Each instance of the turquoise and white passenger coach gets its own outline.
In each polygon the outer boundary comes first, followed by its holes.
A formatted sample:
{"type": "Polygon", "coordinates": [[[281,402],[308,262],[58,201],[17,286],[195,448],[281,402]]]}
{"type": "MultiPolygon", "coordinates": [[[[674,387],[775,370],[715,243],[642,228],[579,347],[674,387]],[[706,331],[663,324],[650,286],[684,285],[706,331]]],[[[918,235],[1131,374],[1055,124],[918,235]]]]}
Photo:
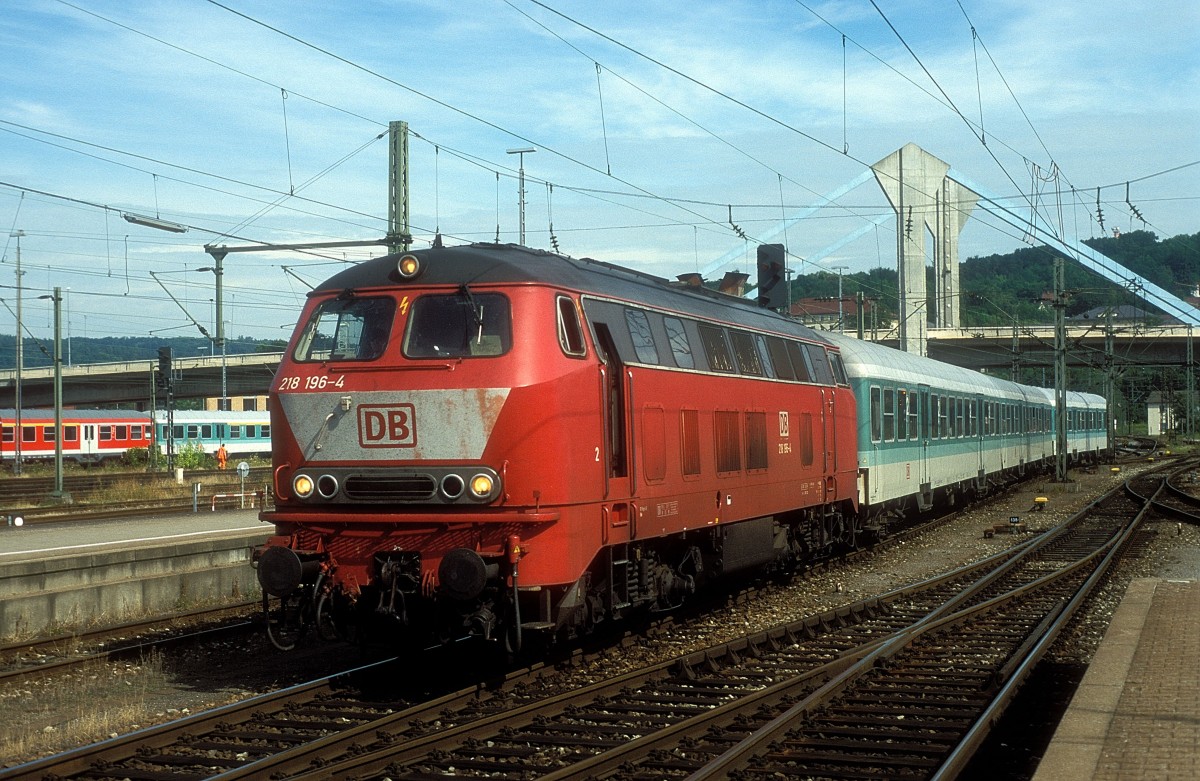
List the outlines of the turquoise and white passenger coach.
{"type": "MultiPolygon", "coordinates": [[[[1027,386],[839,334],[826,335],[839,349],[858,404],[858,472],[860,508],[872,529],[885,524],[888,517],[929,509],[936,502],[953,505],[959,497],[970,498],[1031,471],[1053,469],[1055,458],[1055,397],[1051,389],[1027,386]]],[[[1104,399],[1096,394],[1068,392],[1068,454],[1073,463],[1093,459],[1108,446],[1104,399]]]]}

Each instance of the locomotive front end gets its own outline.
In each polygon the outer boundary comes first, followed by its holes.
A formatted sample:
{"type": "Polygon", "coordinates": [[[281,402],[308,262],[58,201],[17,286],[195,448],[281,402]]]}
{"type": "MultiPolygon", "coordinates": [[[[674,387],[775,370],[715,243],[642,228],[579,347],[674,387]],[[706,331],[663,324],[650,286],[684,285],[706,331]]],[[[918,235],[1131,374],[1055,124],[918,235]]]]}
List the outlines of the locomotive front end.
{"type": "Polygon", "coordinates": [[[276,534],[255,556],[273,641],[290,648],[298,632],[313,627],[326,639],[368,626],[391,626],[410,642],[443,642],[469,636],[520,642],[505,630],[519,624],[514,612],[523,542],[556,517],[538,507],[541,491],[525,487],[513,466],[530,440],[528,428],[543,369],[516,345],[522,334],[513,311],[537,308],[538,290],[510,280],[475,254],[435,249],[372,260],[336,276],[313,292],[272,387],[274,509],[261,515],[276,526],[276,534]]]}

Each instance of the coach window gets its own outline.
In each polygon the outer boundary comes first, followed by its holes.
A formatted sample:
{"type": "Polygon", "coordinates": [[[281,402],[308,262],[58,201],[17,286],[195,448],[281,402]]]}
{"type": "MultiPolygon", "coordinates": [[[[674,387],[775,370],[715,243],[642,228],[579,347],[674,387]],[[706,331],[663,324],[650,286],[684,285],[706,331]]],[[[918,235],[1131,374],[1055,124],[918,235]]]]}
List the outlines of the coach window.
{"type": "Polygon", "coordinates": [[[784,380],[793,380],[797,378],[788,354],[788,350],[784,340],[778,337],[766,337],[768,351],[777,377],[784,380]]]}
{"type": "Polygon", "coordinates": [[[673,358],[677,366],[681,368],[691,369],[695,367],[695,361],[683,322],[677,318],[665,317],[664,324],[673,358]]]}
{"type": "Polygon", "coordinates": [[[64,427],[64,441],[69,442],[78,442],[79,429],[78,425],[69,425],[64,427]]]}
{"type": "Polygon", "coordinates": [[[15,430],[13,426],[3,426],[0,430],[0,442],[11,443],[15,441],[15,430]]]}
{"type": "Polygon", "coordinates": [[[99,441],[110,441],[113,439],[112,432],[112,425],[101,425],[99,428],[99,441]]]}
{"type": "Polygon", "coordinates": [[[908,437],[907,415],[908,403],[908,391],[904,389],[897,389],[896,408],[896,437],[898,441],[905,441],[908,437]]]}
{"type": "Polygon", "coordinates": [[[119,425],[115,427],[115,439],[120,440],[124,440],[128,439],[128,427],[123,425],[119,425]]]}
{"type": "Polygon", "coordinates": [[[699,331],[710,369],[717,372],[734,373],[734,365],[726,342],[724,330],[717,327],[706,325],[699,325],[699,331]]]}
{"type": "Polygon", "coordinates": [[[882,440],[883,424],[881,390],[878,386],[871,386],[870,392],[871,434],[871,438],[873,442],[878,442],[882,440]]]}
{"type": "Polygon", "coordinates": [[[762,376],[763,372],[760,360],[752,337],[749,333],[737,330],[730,330],[729,334],[740,373],[745,375],[762,376]]]}
{"type": "Polygon", "coordinates": [[[894,389],[886,387],[883,391],[883,426],[882,435],[883,441],[888,442],[894,441],[895,437],[895,396],[894,389]]]}
{"type": "Polygon", "coordinates": [[[263,438],[270,438],[271,434],[271,429],[270,425],[262,425],[260,428],[260,436],[263,438]]]}
{"type": "Polygon", "coordinates": [[[644,310],[624,309],[625,318],[638,361],[647,364],[658,364],[659,360],[648,318],[644,310]]]}
{"type": "Polygon", "coordinates": [[[56,432],[53,426],[44,426],[42,432],[43,442],[51,443],[50,442],[55,442],[56,432]]]}
{"type": "Polygon", "coordinates": [[[561,348],[566,355],[578,357],[585,355],[586,350],[577,308],[572,299],[566,296],[557,296],[557,322],[558,336],[561,348]]]}

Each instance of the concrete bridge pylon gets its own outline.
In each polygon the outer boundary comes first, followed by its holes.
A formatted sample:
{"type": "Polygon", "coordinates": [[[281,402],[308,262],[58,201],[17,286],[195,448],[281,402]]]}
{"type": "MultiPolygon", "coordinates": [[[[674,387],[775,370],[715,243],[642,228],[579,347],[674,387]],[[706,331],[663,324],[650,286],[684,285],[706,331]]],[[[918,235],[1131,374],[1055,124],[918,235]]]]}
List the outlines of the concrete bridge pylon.
{"type": "Polygon", "coordinates": [[[941,328],[960,328],[959,236],[977,201],[977,195],[946,175],[950,168],[948,164],[912,143],[908,144],[871,166],[875,176],[897,215],[897,246],[899,289],[899,336],[902,349],[922,355],[927,354],[927,331],[931,319],[941,328]],[[928,310],[928,288],[926,278],[926,232],[932,237],[935,274],[934,305],[932,314],[928,310]]]}

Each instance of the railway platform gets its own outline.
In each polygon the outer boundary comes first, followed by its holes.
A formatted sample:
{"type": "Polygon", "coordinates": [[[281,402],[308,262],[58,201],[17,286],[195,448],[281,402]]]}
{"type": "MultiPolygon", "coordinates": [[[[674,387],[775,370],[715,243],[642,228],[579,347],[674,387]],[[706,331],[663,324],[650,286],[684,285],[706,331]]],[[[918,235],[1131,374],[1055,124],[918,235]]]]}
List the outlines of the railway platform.
{"type": "Polygon", "coordinates": [[[1034,781],[1182,781],[1200,778],[1200,580],[1144,579],[1132,581],[1034,776],[1034,781]]]}
{"type": "Polygon", "coordinates": [[[259,588],[250,564],[251,552],[269,536],[273,527],[258,521],[258,510],[205,511],[106,521],[59,521],[17,528],[0,526],[0,641],[43,636],[171,614],[189,606],[235,602],[256,596],[259,588]]]}

